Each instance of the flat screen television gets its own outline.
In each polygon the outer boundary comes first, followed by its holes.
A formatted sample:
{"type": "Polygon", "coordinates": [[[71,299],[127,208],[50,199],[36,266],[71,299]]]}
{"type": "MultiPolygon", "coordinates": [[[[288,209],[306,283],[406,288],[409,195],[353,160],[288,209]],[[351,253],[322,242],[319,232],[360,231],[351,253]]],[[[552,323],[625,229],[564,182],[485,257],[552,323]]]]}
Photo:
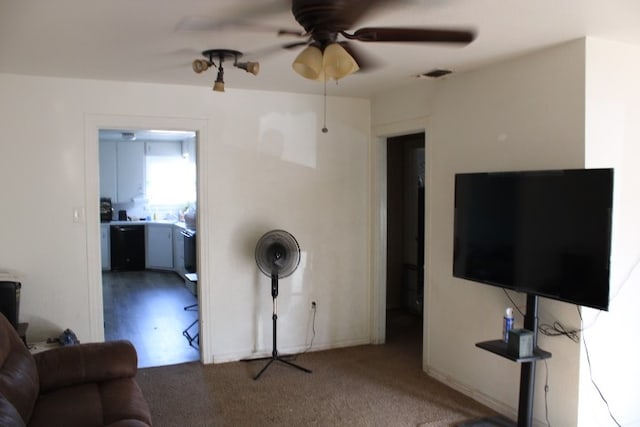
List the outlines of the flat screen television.
{"type": "Polygon", "coordinates": [[[603,310],[609,310],[609,275],[611,240],[611,223],[613,192],[613,169],[572,169],[561,170],[476,173],[460,173],[455,175],[455,206],[453,272],[455,277],[603,310]]]}

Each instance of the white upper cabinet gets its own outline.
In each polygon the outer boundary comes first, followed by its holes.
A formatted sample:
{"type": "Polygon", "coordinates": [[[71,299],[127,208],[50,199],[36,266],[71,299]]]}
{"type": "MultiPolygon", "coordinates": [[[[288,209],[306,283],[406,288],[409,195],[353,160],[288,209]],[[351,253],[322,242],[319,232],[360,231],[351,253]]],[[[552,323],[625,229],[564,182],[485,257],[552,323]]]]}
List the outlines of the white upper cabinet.
{"type": "Polygon", "coordinates": [[[143,142],[129,141],[101,141],[99,145],[100,177],[100,197],[109,197],[115,203],[129,202],[145,194],[145,146],[143,142]]]}
{"type": "Polygon", "coordinates": [[[116,141],[101,141],[99,144],[99,154],[100,168],[99,172],[100,184],[100,197],[109,197],[113,202],[117,202],[117,168],[116,164],[117,160],[116,155],[116,141]]]}
{"type": "Polygon", "coordinates": [[[137,198],[144,196],[145,192],[145,150],[144,143],[135,141],[125,141],[117,143],[117,202],[130,202],[137,198]]]}

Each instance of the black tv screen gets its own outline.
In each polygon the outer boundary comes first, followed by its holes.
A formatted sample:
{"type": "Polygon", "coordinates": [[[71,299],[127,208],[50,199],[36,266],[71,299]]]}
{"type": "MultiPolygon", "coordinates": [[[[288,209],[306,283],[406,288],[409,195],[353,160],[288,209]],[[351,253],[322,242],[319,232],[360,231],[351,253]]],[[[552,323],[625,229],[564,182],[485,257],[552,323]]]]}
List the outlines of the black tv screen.
{"type": "Polygon", "coordinates": [[[475,173],[463,173],[455,175],[455,205],[453,275],[460,278],[608,311],[612,200],[613,202],[613,169],[575,169],[570,170],[475,173]]]}

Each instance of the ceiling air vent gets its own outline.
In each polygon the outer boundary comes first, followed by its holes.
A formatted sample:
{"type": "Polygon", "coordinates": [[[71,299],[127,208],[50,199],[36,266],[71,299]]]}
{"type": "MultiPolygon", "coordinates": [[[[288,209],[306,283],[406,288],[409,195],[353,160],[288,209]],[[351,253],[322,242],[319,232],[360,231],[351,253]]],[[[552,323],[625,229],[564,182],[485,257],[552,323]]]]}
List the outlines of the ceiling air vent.
{"type": "Polygon", "coordinates": [[[452,73],[452,71],[451,70],[441,69],[434,69],[432,70],[419,75],[418,77],[421,78],[427,77],[432,78],[439,78],[452,73]]]}

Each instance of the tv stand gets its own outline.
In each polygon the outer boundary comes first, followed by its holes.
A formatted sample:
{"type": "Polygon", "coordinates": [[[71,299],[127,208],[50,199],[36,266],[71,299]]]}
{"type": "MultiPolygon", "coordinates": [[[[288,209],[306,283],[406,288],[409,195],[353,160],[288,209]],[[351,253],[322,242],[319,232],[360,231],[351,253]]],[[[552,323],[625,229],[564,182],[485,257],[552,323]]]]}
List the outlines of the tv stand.
{"type": "Polygon", "coordinates": [[[536,361],[550,358],[552,356],[549,352],[542,350],[537,347],[538,324],[538,296],[527,294],[527,300],[526,313],[524,319],[524,328],[533,332],[533,354],[528,357],[515,357],[507,352],[507,343],[502,340],[495,340],[476,343],[476,346],[485,350],[521,364],[518,416],[517,427],[531,427],[533,418],[533,405],[536,361]]]}

